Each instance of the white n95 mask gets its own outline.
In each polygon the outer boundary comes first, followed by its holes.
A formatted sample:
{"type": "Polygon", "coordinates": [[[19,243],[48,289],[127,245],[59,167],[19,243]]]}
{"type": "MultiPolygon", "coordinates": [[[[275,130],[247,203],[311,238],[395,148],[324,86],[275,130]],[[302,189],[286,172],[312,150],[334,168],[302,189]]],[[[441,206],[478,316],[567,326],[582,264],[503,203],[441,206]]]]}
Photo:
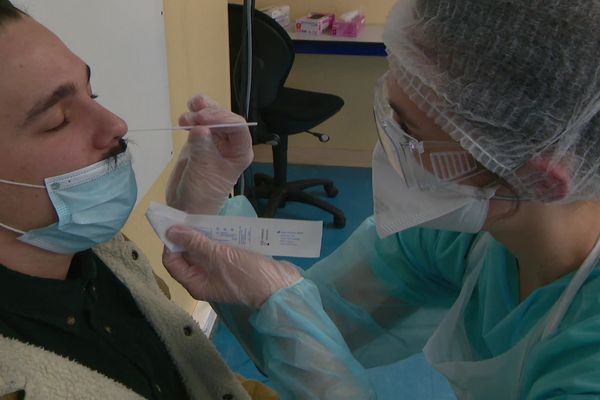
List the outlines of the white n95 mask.
{"type": "Polygon", "coordinates": [[[88,249],[98,244],[108,241],[118,233],[128,219],[137,199],[137,187],[129,150],[125,150],[114,158],[112,157],[83,168],[69,173],[44,179],[45,185],[32,185],[4,180],[0,180],[1,183],[43,189],[47,191],[58,217],[58,223],[25,232],[0,223],[1,227],[20,234],[18,240],[54,253],[71,254],[88,249]]]}
{"type": "MultiPolygon", "coordinates": [[[[415,226],[454,231],[475,233],[481,230],[486,219],[489,206],[489,199],[495,195],[496,187],[484,189],[455,184],[456,190],[446,190],[424,191],[417,188],[409,188],[403,176],[391,166],[381,146],[378,142],[373,153],[372,171],[373,183],[374,213],[378,235],[382,238],[415,226]]],[[[420,172],[427,175],[426,169],[420,172]]]]}

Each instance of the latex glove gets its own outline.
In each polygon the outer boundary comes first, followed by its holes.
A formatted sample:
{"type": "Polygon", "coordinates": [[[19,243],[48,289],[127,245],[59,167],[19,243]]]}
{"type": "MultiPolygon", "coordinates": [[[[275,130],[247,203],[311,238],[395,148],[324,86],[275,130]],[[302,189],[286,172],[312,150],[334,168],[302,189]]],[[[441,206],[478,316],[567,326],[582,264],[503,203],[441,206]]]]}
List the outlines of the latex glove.
{"type": "Polygon", "coordinates": [[[187,142],[182,150],[177,163],[169,179],[166,196],[167,204],[175,208],[194,214],[216,214],[220,210],[240,175],[250,164],[253,158],[252,141],[248,127],[208,129],[202,126],[211,124],[245,122],[242,117],[223,108],[206,96],[198,95],[189,100],[188,107],[190,111],[182,114],[179,119],[180,126],[194,125],[189,134],[187,142]]]}
{"type": "Polygon", "coordinates": [[[185,251],[181,253],[171,253],[165,248],[163,255],[163,263],[170,274],[176,280],[196,299],[212,302],[230,304],[240,304],[254,308],[258,308],[277,290],[290,286],[302,279],[298,271],[288,263],[278,261],[249,251],[215,242],[189,227],[180,225],[176,225],[167,231],[167,237],[176,244],[183,247],[185,251]]]}

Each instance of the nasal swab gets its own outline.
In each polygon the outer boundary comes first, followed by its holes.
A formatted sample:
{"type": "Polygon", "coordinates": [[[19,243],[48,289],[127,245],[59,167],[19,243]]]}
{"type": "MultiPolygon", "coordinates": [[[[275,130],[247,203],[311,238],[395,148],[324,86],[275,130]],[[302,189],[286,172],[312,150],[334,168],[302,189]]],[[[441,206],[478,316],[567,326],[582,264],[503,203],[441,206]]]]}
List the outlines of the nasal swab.
{"type": "Polygon", "coordinates": [[[205,125],[184,126],[180,126],[161,128],[150,128],[134,129],[130,129],[129,132],[159,131],[170,131],[185,130],[189,130],[197,126],[205,127],[210,129],[223,128],[228,128],[249,126],[256,126],[258,122],[245,122],[241,123],[225,123],[205,125]]]}

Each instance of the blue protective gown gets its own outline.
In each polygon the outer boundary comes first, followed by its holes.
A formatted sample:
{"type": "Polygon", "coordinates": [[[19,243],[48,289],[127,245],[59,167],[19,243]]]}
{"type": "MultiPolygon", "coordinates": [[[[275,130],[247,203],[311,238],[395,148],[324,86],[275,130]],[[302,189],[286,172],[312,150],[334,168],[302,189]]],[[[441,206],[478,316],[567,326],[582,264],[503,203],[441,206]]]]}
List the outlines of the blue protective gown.
{"type": "MultiPolygon", "coordinates": [[[[257,311],[235,306],[214,305],[257,365],[271,378],[282,399],[363,399],[376,398],[363,369],[391,363],[419,352],[459,294],[467,268],[465,260],[477,235],[417,228],[407,230],[382,240],[377,235],[373,218],[367,218],[343,245],[303,273],[304,279],[292,286],[278,291],[257,311]]],[[[527,399],[600,398],[600,271],[596,266],[578,293],[555,333],[535,346],[529,356],[524,369],[523,390],[527,399]]],[[[517,260],[499,243],[494,240],[485,255],[484,265],[466,311],[466,330],[474,353],[480,359],[498,356],[516,344],[556,301],[572,277],[571,273],[533,292],[520,303],[517,260]]],[[[256,215],[245,197],[230,199],[224,210],[225,214],[256,215]]],[[[497,371],[499,380],[504,371],[497,371]]]]}

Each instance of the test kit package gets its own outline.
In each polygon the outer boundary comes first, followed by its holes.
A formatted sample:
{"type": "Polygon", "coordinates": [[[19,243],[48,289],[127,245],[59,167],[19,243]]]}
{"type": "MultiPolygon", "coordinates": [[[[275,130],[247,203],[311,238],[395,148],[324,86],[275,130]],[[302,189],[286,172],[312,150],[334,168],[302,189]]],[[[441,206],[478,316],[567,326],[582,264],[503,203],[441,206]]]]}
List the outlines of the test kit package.
{"type": "Polygon", "coordinates": [[[296,19],[296,32],[312,34],[321,34],[330,27],[334,19],[334,14],[330,13],[315,13],[311,12],[306,16],[296,19]]]}

